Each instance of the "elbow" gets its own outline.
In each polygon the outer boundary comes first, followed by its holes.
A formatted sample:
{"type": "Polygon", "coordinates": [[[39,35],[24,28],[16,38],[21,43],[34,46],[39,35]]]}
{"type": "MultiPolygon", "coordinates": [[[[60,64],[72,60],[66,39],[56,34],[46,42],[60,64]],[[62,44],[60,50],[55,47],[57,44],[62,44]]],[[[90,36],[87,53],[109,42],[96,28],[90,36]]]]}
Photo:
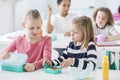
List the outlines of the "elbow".
{"type": "Polygon", "coordinates": [[[47,33],[49,34],[53,31],[48,30],[47,29],[47,33]]]}
{"type": "Polygon", "coordinates": [[[52,33],[52,30],[48,29],[45,31],[49,34],[52,33]]]}

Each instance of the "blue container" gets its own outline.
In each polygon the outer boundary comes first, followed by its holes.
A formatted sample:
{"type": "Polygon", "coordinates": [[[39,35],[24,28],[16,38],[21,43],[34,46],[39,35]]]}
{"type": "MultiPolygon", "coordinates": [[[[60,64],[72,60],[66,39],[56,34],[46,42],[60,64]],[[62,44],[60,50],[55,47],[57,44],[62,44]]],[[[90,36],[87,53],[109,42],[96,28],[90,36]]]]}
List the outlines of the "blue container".
{"type": "Polygon", "coordinates": [[[57,36],[55,35],[51,35],[52,41],[56,41],[57,40],[57,36]]]}
{"type": "Polygon", "coordinates": [[[28,57],[26,54],[14,53],[10,53],[10,58],[8,59],[2,60],[1,67],[2,70],[10,71],[17,72],[24,72],[24,68],[23,67],[25,64],[28,57]]]}
{"type": "Polygon", "coordinates": [[[61,69],[63,69],[59,66],[48,66],[45,64],[43,65],[44,71],[45,73],[56,74],[57,74],[61,73],[61,69]]]}

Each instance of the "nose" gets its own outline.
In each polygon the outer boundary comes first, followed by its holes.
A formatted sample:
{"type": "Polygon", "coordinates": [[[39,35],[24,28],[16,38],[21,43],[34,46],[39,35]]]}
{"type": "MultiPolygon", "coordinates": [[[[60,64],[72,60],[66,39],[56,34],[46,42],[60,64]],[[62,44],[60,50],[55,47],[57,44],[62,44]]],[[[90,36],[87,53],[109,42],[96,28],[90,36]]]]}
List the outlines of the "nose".
{"type": "Polygon", "coordinates": [[[74,34],[75,33],[71,32],[71,36],[74,36],[74,34]]]}
{"type": "Polygon", "coordinates": [[[65,6],[65,10],[68,11],[69,9],[68,5],[66,8],[65,6]]]}
{"type": "Polygon", "coordinates": [[[100,23],[102,20],[102,18],[99,18],[100,23]]]}
{"type": "Polygon", "coordinates": [[[37,29],[36,28],[32,31],[35,33],[37,33],[37,29]]]}

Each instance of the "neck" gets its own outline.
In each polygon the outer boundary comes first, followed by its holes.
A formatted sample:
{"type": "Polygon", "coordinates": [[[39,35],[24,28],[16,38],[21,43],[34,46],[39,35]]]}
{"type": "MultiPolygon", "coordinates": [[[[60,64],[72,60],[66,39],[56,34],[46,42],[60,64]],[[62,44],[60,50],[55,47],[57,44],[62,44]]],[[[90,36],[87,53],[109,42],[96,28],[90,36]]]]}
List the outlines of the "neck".
{"type": "Polygon", "coordinates": [[[77,46],[79,46],[83,43],[81,42],[75,42],[76,47],[77,46]]]}
{"type": "Polygon", "coordinates": [[[63,17],[65,17],[69,14],[61,14],[63,13],[59,14],[63,17]]]}
{"type": "Polygon", "coordinates": [[[104,29],[106,25],[104,27],[98,26],[96,23],[97,28],[100,29],[104,29]]]}
{"type": "Polygon", "coordinates": [[[31,38],[27,36],[26,35],[26,40],[30,43],[35,43],[41,39],[41,37],[37,37],[31,38]]]}

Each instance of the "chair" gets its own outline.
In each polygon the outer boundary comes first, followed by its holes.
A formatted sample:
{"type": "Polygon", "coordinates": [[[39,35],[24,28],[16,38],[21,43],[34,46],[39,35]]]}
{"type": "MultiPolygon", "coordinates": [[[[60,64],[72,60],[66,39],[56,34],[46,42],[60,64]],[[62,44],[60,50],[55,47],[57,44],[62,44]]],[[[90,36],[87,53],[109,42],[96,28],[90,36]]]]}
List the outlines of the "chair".
{"type": "Polygon", "coordinates": [[[111,50],[106,50],[106,55],[108,56],[109,62],[109,69],[114,70],[120,70],[120,52],[110,51],[111,50]]]}

